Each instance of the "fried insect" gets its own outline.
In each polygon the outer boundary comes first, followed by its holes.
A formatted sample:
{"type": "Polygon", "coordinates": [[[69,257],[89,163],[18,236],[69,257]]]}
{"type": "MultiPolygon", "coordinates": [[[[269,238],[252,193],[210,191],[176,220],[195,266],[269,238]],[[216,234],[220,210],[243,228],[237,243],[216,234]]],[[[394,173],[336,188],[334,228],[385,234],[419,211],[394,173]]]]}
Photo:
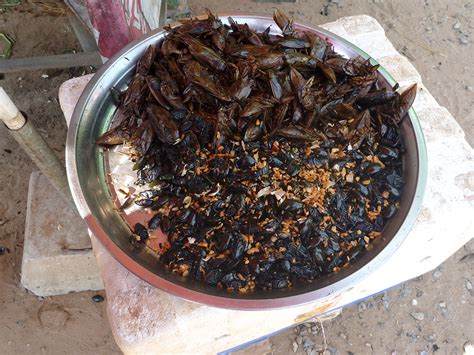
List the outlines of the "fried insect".
{"type": "Polygon", "coordinates": [[[137,184],[148,187],[133,200],[136,205],[155,211],[146,225],[136,223],[132,232],[131,242],[152,245],[149,231],[160,230],[168,236],[169,246],[159,257],[159,265],[188,278],[231,291],[250,292],[255,289],[269,289],[295,287],[343,268],[364,252],[371,242],[382,235],[386,220],[396,215],[404,183],[402,159],[404,148],[399,126],[414,101],[416,84],[399,94],[395,89],[386,89],[375,65],[360,57],[348,59],[336,53],[329,42],[313,33],[298,31],[286,15],[277,10],[273,17],[281,31],[275,34],[269,27],[262,34],[229,18],[227,26],[208,10],[208,18],[184,20],[180,26],[167,29],[169,34],[160,45],[149,47],[138,62],[135,75],[126,91],[117,95],[121,123],[97,139],[97,144],[106,147],[121,144],[129,145],[137,176],[137,184]]]}

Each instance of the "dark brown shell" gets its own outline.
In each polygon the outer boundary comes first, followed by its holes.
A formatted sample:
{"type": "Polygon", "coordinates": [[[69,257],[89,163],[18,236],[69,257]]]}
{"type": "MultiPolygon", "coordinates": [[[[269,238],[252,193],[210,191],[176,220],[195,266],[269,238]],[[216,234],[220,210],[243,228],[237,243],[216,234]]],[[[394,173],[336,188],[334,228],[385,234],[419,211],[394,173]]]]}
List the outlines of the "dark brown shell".
{"type": "Polygon", "coordinates": [[[229,19],[230,26],[225,25],[209,11],[206,19],[183,20],[181,26],[166,29],[170,33],[160,46],[148,48],[137,64],[136,73],[125,93],[117,95],[122,122],[96,140],[102,146],[129,144],[137,172],[137,183],[150,187],[128,200],[155,213],[146,226],[137,223],[132,230],[132,242],[149,244],[149,231],[160,230],[167,235],[169,244],[158,263],[174,272],[214,287],[244,292],[260,289],[293,287],[339,270],[363,253],[370,243],[381,235],[386,221],[397,213],[398,201],[403,189],[403,140],[398,126],[416,98],[416,84],[399,94],[394,89],[382,90],[376,65],[360,57],[348,59],[338,55],[326,40],[313,33],[299,33],[286,15],[276,9],[273,17],[282,34],[272,36],[269,29],[260,34],[248,26],[229,19]]]}

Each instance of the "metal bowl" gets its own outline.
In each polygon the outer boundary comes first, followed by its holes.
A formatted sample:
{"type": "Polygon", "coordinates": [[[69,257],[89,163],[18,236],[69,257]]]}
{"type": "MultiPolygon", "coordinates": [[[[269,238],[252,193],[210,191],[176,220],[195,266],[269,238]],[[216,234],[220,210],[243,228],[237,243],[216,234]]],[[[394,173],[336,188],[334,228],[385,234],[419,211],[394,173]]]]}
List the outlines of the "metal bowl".
{"type": "MultiPolygon", "coordinates": [[[[224,290],[213,288],[192,280],[187,280],[158,266],[156,256],[145,249],[135,249],[129,241],[130,229],[116,210],[107,182],[107,167],[104,151],[94,143],[96,138],[107,130],[111,123],[116,108],[113,102],[110,89],[114,86],[124,89],[132,76],[136,62],[148,46],[162,40],[166,34],[162,28],[148,34],[143,38],[130,44],[111,59],[98,71],[86,87],[75,109],[69,128],[66,147],[66,161],[69,184],[80,214],[86,221],[91,231],[123,266],[148,283],[174,295],[206,305],[231,309],[249,310],[282,308],[312,302],[332,294],[347,290],[383,265],[395,252],[407,236],[420,209],[427,176],[427,159],[424,138],[415,112],[411,109],[401,125],[406,151],[403,157],[405,185],[400,201],[400,208],[385,226],[383,236],[374,241],[371,249],[366,251],[347,267],[300,287],[281,290],[257,291],[247,294],[230,293],[224,290]]],[[[371,58],[366,53],[340,37],[321,28],[314,28],[297,24],[298,30],[311,31],[327,39],[337,52],[349,58],[360,55],[365,58],[371,58]]],[[[260,16],[231,15],[236,21],[247,24],[256,31],[262,31],[271,25],[274,33],[278,32],[272,18],[260,16]]],[[[396,81],[381,67],[380,73],[390,88],[396,81]]],[[[222,16],[222,22],[227,23],[226,16],[222,16]]]]}

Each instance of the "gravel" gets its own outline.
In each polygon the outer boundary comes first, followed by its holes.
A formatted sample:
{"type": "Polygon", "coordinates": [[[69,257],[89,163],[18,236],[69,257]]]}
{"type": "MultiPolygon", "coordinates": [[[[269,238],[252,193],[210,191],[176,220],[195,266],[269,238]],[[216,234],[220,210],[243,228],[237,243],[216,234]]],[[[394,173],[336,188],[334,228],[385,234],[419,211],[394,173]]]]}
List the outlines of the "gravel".
{"type": "Polygon", "coordinates": [[[412,294],[412,289],[409,287],[404,285],[404,287],[403,285],[400,291],[400,296],[404,298],[410,296],[411,292],[412,294]]]}
{"type": "Polygon", "coordinates": [[[103,302],[104,301],[104,297],[98,294],[93,296],[92,295],[92,300],[97,303],[103,302]]]}
{"type": "Polygon", "coordinates": [[[325,350],[323,346],[324,345],[316,344],[315,345],[313,349],[315,351],[319,354],[325,350]]]}
{"type": "Polygon", "coordinates": [[[409,314],[416,320],[419,321],[423,321],[425,317],[425,314],[422,312],[413,312],[409,314]]]}
{"type": "Polygon", "coordinates": [[[459,38],[459,40],[462,45],[466,45],[470,44],[470,38],[468,34],[464,34],[463,32],[459,38]]]}
{"type": "Polygon", "coordinates": [[[389,307],[391,298],[386,294],[384,292],[384,295],[382,297],[382,304],[385,309],[388,309],[389,307]]]}
{"type": "Polygon", "coordinates": [[[469,291],[472,291],[473,287],[471,282],[469,281],[471,280],[466,280],[465,284],[465,288],[469,291]]]}
{"type": "Polygon", "coordinates": [[[416,341],[419,336],[415,333],[411,332],[407,332],[406,335],[407,337],[412,338],[410,339],[414,342],[416,342],[416,341]]]}
{"type": "Polygon", "coordinates": [[[308,329],[304,328],[302,329],[300,329],[299,334],[304,336],[305,335],[309,334],[308,333],[308,329]]]}
{"type": "Polygon", "coordinates": [[[308,337],[304,337],[303,340],[303,346],[304,348],[308,348],[314,346],[314,342],[308,337]]]}
{"type": "Polygon", "coordinates": [[[295,340],[294,342],[293,340],[292,346],[293,352],[294,352],[296,353],[298,349],[298,345],[295,340]]]}
{"type": "Polygon", "coordinates": [[[431,334],[429,335],[425,335],[424,334],[423,339],[426,341],[430,343],[434,343],[436,340],[436,336],[435,334],[431,334]]]}
{"type": "Polygon", "coordinates": [[[447,303],[446,301],[440,301],[438,304],[439,307],[441,311],[441,313],[444,318],[448,318],[448,314],[447,303]]]}

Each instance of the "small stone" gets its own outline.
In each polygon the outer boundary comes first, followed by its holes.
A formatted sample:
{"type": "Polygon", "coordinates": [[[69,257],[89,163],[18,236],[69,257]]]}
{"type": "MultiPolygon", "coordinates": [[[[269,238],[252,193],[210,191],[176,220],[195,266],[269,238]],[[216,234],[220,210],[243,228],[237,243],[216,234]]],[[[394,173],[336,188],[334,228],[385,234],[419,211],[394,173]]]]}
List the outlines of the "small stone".
{"type": "Polygon", "coordinates": [[[367,342],[365,344],[366,347],[371,347],[372,346],[371,343],[367,342]]]}
{"type": "Polygon", "coordinates": [[[303,347],[306,348],[314,346],[314,342],[308,337],[304,337],[303,342],[303,347]]]}
{"type": "Polygon", "coordinates": [[[424,335],[423,337],[427,342],[432,343],[436,341],[436,337],[433,333],[433,335],[424,335]]]}
{"type": "Polygon", "coordinates": [[[472,282],[471,284],[470,280],[467,280],[465,284],[465,288],[469,291],[471,291],[473,289],[472,282]]]}
{"type": "Polygon", "coordinates": [[[298,345],[301,345],[303,340],[301,336],[297,336],[296,341],[298,345]]]}
{"type": "Polygon", "coordinates": [[[42,74],[41,77],[45,79],[49,78],[49,75],[45,74],[42,74]]]}
{"type": "Polygon", "coordinates": [[[359,312],[364,311],[367,309],[367,304],[364,302],[360,302],[358,306],[358,310],[359,312]]]}
{"type": "Polygon", "coordinates": [[[425,314],[421,312],[413,312],[409,314],[416,320],[419,321],[423,321],[425,316],[425,314]]]}
{"type": "Polygon", "coordinates": [[[427,352],[425,351],[418,351],[417,354],[420,355],[427,355],[427,352]]]}
{"type": "Polygon", "coordinates": [[[415,306],[418,304],[417,300],[415,299],[412,300],[412,305],[415,306]]]}
{"type": "Polygon", "coordinates": [[[459,38],[460,43],[463,45],[468,45],[470,43],[470,39],[469,35],[463,33],[459,38]]]}
{"type": "Polygon", "coordinates": [[[466,85],[465,88],[466,91],[472,92],[473,91],[473,87],[470,85],[466,85]]]}
{"type": "Polygon", "coordinates": [[[453,26],[453,29],[458,30],[461,28],[461,24],[458,20],[453,26]]]}
{"type": "Polygon", "coordinates": [[[423,296],[423,291],[419,290],[418,290],[416,294],[417,299],[418,298],[422,296],[423,296]]]}
{"type": "Polygon", "coordinates": [[[424,29],[428,32],[431,32],[432,30],[432,28],[428,26],[429,27],[427,27],[424,29]]]}
{"type": "Polygon", "coordinates": [[[411,288],[405,286],[401,288],[400,292],[400,296],[403,297],[407,297],[411,294],[412,290],[411,288]]]}
{"type": "Polygon", "coordinates": [[[326,355],[332,355],[330,351],[328,350],[326,350],[321,354],[326,355]]]}
{"type": "Polygon", "coordinates": [[[298,345],[295,340],[292,344],[293,352],[294,352],[296,353],[298,349],[298,345]]]}
{"type": "Polygon", "coordinates": [[[96,296],[95,294],[92,298],[93,301],[97,303],[103,302],[104,301],[104,297],[98,294],[96,296]]]}
{"type": "Polygon", "coordinates": [[[464,354],[474,354],[474,345],[468,341],[466,342],[465,342],[463,346],[464,350],[464,354]]]}
{"type": "Polygon", "coordinates": [[[441,271],[437,270],[433,273],[433,277],[437,279],[441,277],[442,275],[441,271]]]}
{"type": "Polygon", "coordinates": [[[341,332],[340,334],[339,332],[339,337],[340,337],[345,340],[347,340],[347,335],[345,335],[345,334],[341,332]]]}
{"type": "Polygon", "coordinates": [[[439,307],[442,308],[446,308],[447,306],[447,305],[446,301],[442,301],[438,303],[439,307]]]}
{"type": "Polygon", "coordinates": [[[316,355],[319,353],[313,348],[308,352],[306,353],[309,355],[316,355]]]}
{"type": "Polygon", "coordinates": [[[320,11],[320,15],[324,16],[328,16],[329,12],[329,7],[327,3],[325,6],[324,5],[320,11]]]}
{"type": "Polygon", "coordinates": [[[323,345],[319,344],[315,344],[313,348],[314,352],[315,350],[317,354],[318,352],[318,354],[324,351],[324,349],[323,345]]]}
{"type": "Polygon", "coordinates": [[[302,323],[304,324],[300,324],[298,328],[299,333],[300,332],[304,330],[306,330],[306,324],[302,323]]]}

